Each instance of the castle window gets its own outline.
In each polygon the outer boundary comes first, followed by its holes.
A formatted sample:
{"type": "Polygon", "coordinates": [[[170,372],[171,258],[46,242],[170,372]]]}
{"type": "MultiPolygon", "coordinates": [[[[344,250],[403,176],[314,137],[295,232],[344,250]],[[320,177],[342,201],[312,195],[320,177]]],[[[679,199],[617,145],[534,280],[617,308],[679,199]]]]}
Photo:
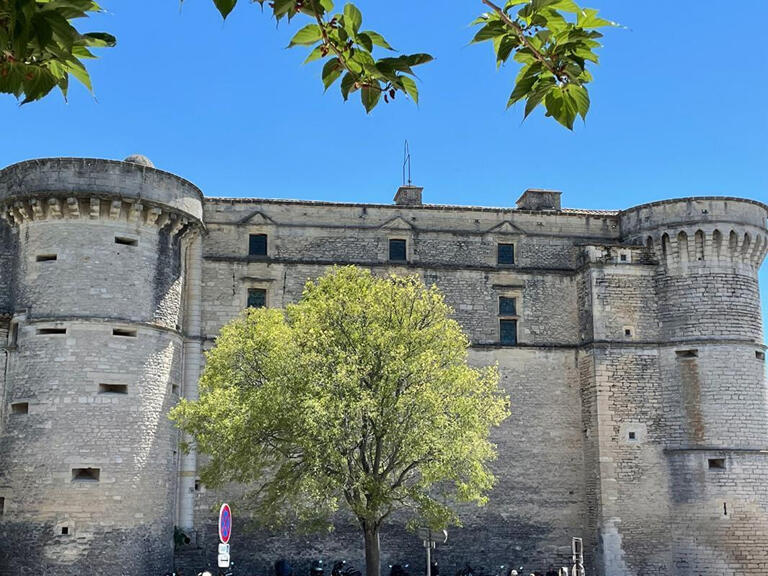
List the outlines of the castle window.
{"type": "Polygon", "coordinates": [[[36,260],[37,262],[41,262],[56,261],[57,259],[57,255],[55,254],[40,254],[36,256],[36,260]]]}
{"type": "Polygon", "coordinates": [[[127,337],[137,337],[137,329],[118,328],[114,328],[112,332],[112,336],[127,337]]]}
{"type": "Polygon", "coordinates": [[[5,512],[5,499],[4,497],[0,497],[0,516],[3,516],[5,512]]]}
{"type": "Polygon", "coordinates": [[[677,350],[676,353],[677,358],[682,359],[689,359],[698,357],[698,350],[694,349],[688,350],[677,350]]]}
{"type": "Polygon", "coordinates": [[[389,261],[396,262],[407,262],[407,244],[405,239],[389,239],[389,261]]]}
{"type": "Polygon", "coordinates": [[[247,308],[262,308],[266,307],[266,301],[267,293],[266,289],[252,288],[248,289],[247,298],[247,308]]]}
{"type": "Polygon", "coordinates": [[[500,265],[515,265],[515,245],[508,243],[499,243],[497,247],[497,263],[500,265]]]}
{"type": "Polygon", "coordinates": [[[63,535],[69,535],[69,527],[67,526],[62,526],[60,529],[60,534],[63,535]]]}
{"type": "Polygon", "coordinates": [[[134,238],[116,236],[114,240],[116,244],[130,246],[138,246],[138,239],[134,238]]]}
{"type": "Polygon", "coordinates": [[[708,469],[726,469],[726,464],[724,458],[714,458],[712,459],[708,459],[708,469]]]}
{"type": "Polygon", "coordinates": [[[624,335],[625,337],[630,338],[634,335],[634,331],[632,327],[630,326],[625,326],[624,328],[623,326],[624,335]]]}
{"type": "Polygon", "coordinates": [[[123,384],[99,384],[99,394],[128,394],[128,389],[127,385],[123,384]]]}
{"type": "Polygon", "coordinates": [[[27,415],[29,411],[29,402],[17,402],[11,404],[11,415],[27,415]]]}
{"type": "Polygon", "coordinates": [[[633,441],[637,440],[637,433],[633,431],[629,431],[631,432],[628,432],[628,440],[633,441]]]}
{"type": "Polygon", "coordinates": [[[249,256],[267,256],[267,234],[250,234],[249,237],[249,256]]]}
{"type": "Polygon", "coordinates": [[[73,468],[72,471],[72,482],[99,482],[100,476],[100,468],[73,468]]]}
{"type": "Polygon", "coordinates": [[[757,360],[761,361],[765,361],[765,352],[761,351],[756,351],[755,354],[757,360]]]}
{"type": "Polygon", "coordinates": [[[180,392],[180,387],[179,385],[174,383],[171,387],[171,393],[176,396],[179,396],[180,392]]]}
{"type": "Polygon", "coordinates": [[[41,328],[37,329],[37,335],[64,335],[68,332],[66,328],[53,327],[49,328],[41,328]]]}
{"type": "Polygon", "coordinates": [[[501,296],[499,300],[499,342],[503,345],[513,346],[517,345],[517,298],[501,296]]]}

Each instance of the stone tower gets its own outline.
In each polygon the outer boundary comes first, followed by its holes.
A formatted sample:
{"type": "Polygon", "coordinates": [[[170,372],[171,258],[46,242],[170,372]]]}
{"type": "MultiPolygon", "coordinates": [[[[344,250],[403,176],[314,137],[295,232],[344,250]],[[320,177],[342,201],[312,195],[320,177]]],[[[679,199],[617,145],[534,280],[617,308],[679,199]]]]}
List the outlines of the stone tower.
{"type": "Polygon", "coordinates": [[[177,498],[178,438],[166,414],[176,401],[183,383],[183,302],[188,296],[184,281],[188,251],[202,220],[202,193],[188,181],[156,169],[144,157],[131,157],[125,162],[82,159],[51,159],[23,162],[3,171],[0,177],[0,238],[0,321],[8,337],[5,368],[0,385],[4,400],[0,409],[0,496],[4,496],[5,518],[0,530],[0,573],[10,573],[30,564],[54,574],[155,573],[172,565],[172,538],[177,498]]]}
{"type": "Polygon", "coordinates": [[[587,454],[597,468],[591,517],[597,537],[598,573],[619,576],[639,574],[712,575],[765,575],[768,564],[768,419],[765,362],[757,272],[768,250],[765,205],[733,198],[694,198],[653,203],[623,211],[619,217],[622,244],[611,248],[591,248],[585,276],[594,342],[580,356],[587,454]]]}

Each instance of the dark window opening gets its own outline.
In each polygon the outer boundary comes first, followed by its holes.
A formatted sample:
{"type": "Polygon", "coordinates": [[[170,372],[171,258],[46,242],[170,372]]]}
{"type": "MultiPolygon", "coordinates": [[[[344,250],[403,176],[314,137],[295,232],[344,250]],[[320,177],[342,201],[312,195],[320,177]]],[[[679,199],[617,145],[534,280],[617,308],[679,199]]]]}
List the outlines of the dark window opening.
{"type": "Polygon", "coordinates": [[[756,351],[755,355],[757,360],[764,361],[765,361],[765,352],[760,351],[756,351]]]}
{"type": "Polygon", "coordinates": [[[56,261],[57,259],[57,255],[55,254],[41,254],[36,256],[36,261],[39,262],[56,261]]]}
{"type": "Polygon", "coordinates": [[[728,515],[727,508],[727,504],[725,501],[723,504],[723,512],[726,517],[728,515]]]}
{"type": "Polygon", "coordinates": [[[128,394],[128,386],[124,384],[99,384],[99,394],[128,394]]]}
{"type": "Polygon", "coordinates": [[[517,345],[517,320],[508,320],[500,320],[500,342],[504,345],[517,345]]]}
{"type": "Polygon", "coordinates": [[[698,350],[694,349],[690,349],[692,350],[680,350],[676,351],[676,356],[679,358],[694,358],[698,357],[698,350]]]}
{"type": "Polygon", "coordinates": [[[114,328],[112,332],[112,336],[129,337],[137,337],[137,329],[118,328],[114,328]]]}
{"type": "Polygon", "coordinates": [[[632,336],[632,329],[630,328],[625,328],[624,330],[624,334],[627,338],[628,337],[632,336]]]}
{"type": "Polygon", "coordinates": [[[196,479],[195,481],[194,488],[195,491],[200,491],[202,485],[200,479],[196,479]]]}
{"type": "Polygon", "coordinates": [[[404,262],[407,260],[407,247],[406,240],[402,239],[389,239],[389,261],[404,262]]]}
{"type": "Polygon", "coordinates": [[[62,526],[60,530],[61,535],[69,535],[69,527],[67,526],[62,526]]]}
{"type": "Polygon", "coordinates": [[[178,384],[172,384],[171,390],[172,394],[178,396],[180,392],[180,388],[178,384]]]}
{"type": "Polygon", "coordinates": [[[76,468],[72,470],[72,482],[98,482],[100,478],[100,468],[76,468]]]}
{"type": "Polygon", "coordinates": [[[499,297],[499,316],[517,316],[516,307],[516,298],[504,297],[499,297]]]}
{"type": "Polygon", "coordinates": [[[0,497],[0,516],[3,516],[5,512],[5,499],[4,497],[0,497]]]}
{"type": "Polygon", "coordinates": [[[500,265],[515,265],[515,248],[514,244],[503,244],[499,243],[497,250],[497,263],[500,265]]]}
{"type": "Polygon", "coordinates": [[[632,431],[631,430],[628,434],[628,439],[631,440],[636,440],[637,438],[636,432],[632,431]]]}
{"type": "Polygon", "coordinates": [[[267,234],[250,234],[249,237],[249,256],[267,256],[267,234]]]}
{"type": "Polygon", "coordinates": [[[621,254],[620,257],[620,261],[623,262],[627,262],[627,255],[625,254],[621,254]]]}
{"type": "Polygon", "coordinates": [[[116,236],[114,241],[117,244],[129,246],[138,246],[138,239],[126,237],[122,237],[116,236]]]}
{"type": "Polygon", "coordinates": [[[725,459],[721,458],[715,458],[713,459],[708,459],[708,469],[726,469],[725,459]]]}
{"type": "Polygon", "coordinates": [[[11,413],[14,415],[25,415],[29,413],[29,402],[18,402],[11,404],[11,413]]]}
{"type": "Polygon", "coordinates": [[[67,328],[58,328],[54,327],[52,328],[41,328],[37,329],[37,335],[63,335],[67,333],[67,328]]]}
{"type": "Polygon", "coordinates": [[[266,296],[267,294],[266,289],[248,289],[247,302],[247,308],[262,308],[266,307],[266,296]]]}

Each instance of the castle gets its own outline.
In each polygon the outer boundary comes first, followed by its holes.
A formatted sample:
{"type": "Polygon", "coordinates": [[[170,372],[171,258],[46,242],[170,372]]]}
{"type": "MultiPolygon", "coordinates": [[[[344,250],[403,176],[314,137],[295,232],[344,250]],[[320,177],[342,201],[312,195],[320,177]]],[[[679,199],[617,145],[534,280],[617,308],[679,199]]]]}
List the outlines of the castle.
{"type": "MultiPolygon", "coordinates": [[[[280,307],[297,299],[306,280],[322,274],[330,264],[354,264],[379,272],[416,273],[440,287],[472,342],[471,363],[498,364],[513,414],[494,435],[500,456],[493,466],[499,480],[487,507],[466,509],[463,522],[435,552],[445,576],[467,561],[493,568],[505,563],[540,571],[568,563],[572,535],[584,538],[588,575],[765,576],[768,572],[768,398],[757,272],[768,250],[768,205],[740,198],[703,197],[661,201],[613,212],[561,208],[559,192],[527,190],[512,209],[422,204],[421,188],[402,186],[391,205],[210,198],[186,180],[153,167],[143,156],[124,161],[60,158],[25,161],[0,170],[0,340],[3,352],[0,388],[0,574],[161,574],[176,564],[189,573],[216,555],[215,503],[232,498],[235,522],[231,553],[244,574],[262,574],[281,555],[300,566],[311,559],[344,557],[362,567],[362,539],[355,526],[340,526],[335,534],[297,536],[246,531],[238,525],[237,486],[216,493],[198,482],[198,455],[179,451],[179,436],[166,414],[180,397],[195,398],[206,351],[222,326],[248,306],[280,307]],[[191,540],[174,552],[174,526],[191,540]]],[[[418,567],[424,555],[420,540],[394,521],[382,531],[383,564],[406,559],[418,567]]]]}

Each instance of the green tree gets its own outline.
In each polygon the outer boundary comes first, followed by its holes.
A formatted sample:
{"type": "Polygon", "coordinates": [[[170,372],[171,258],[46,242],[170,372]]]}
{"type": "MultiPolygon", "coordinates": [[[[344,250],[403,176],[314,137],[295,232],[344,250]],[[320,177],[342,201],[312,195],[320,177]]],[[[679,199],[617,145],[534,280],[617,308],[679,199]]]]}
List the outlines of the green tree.
{"type": "Polygon", "coordinates": [[[288,523],[318,528],[329,525],[340,506],[354,514],[364,535],[367,576],[379,576],[379,535],[382,524],[396,509],[406,513],[413,525],[426,525],[436,529],[459,522],[455,507],[458,502],[484,503],[495,480],[486,464],[495,457],[495,447],[488,439],[489,431],[508,415],[508,398],[500,391],[496,367],[476,368],[467,365],[468,341],[437,288],[427,288],[416,276],[380,278],[355,267],[335,268],[315,282],[307,282],[300,301],[284,310],[252,308],[223,328],[213,350],[208,353],[198,402],[182,400],[171,416],[209,458],[201,473],[204,483],[215,487],[232,480],[250,487],[246,500],[260,521],[275,529],[288,523]]]}
{"type": "Polygon", "coordinates": [[[57,86],[66,98],[70,75],[92,90],[90,77],[82,60],[96,57],[89,49],[114,46],[116,42],[112,35],[105,33],[79,33],[72,22],[100,10],[99,4],[90,0],[0,0],[0,93],[13,94],[25,103],[41,99],[57,86]]]}
{"type": "MultiPolygon", "coordinates": [[[[525,118],[542,103],[548,115],[571,130],[578,115],[585,118],[591,104],[586,86],[592,79],[587,63],[598,63],[597,49],[602,35],[597,29],[617,24],[597,16],[596,10],[581,7],[572,0],[507,0],[498,4],[490,0],[479,0],[489,10],[474,21],[480,27],[472,42],[492,41],[498,67],[512,60],[522,65],[507,103],[508,107],[525,100],[525,118]]],[[[344,101],[357,91],[367,113],[381,102],[389,103],[402,93],[418,104],[419,92],[415,79],[414,67],[431,62],[434,57],[425,53],[393,55],[394,51],[382,34],[362,27],[363,14],[354,3],[346,3],[341,11],[334,11],[334,0],[248,0],[269,9],[277,21],[299,18],[308,22],[294,34],[288,46],[305,46],[311,50],[304,62],[323,61],[322,82],[326,90],[338,82],[344,101]],[[380,58],[373,54],[382,50],[391,54],[380,58]]],[[[92,57],[88,47],[114,45],[114,38],[105,34],[79,34],[70,22],[100,8],[89,0],[0,0],[0,91],[25,96],[24,103],[41,98],[58,85],[65,94],[70,73],[90,87],[90,80],[79,58],[92,57]]],[[[234,10],[239,0],[212,0],[224,19],[234,10]]]]}

